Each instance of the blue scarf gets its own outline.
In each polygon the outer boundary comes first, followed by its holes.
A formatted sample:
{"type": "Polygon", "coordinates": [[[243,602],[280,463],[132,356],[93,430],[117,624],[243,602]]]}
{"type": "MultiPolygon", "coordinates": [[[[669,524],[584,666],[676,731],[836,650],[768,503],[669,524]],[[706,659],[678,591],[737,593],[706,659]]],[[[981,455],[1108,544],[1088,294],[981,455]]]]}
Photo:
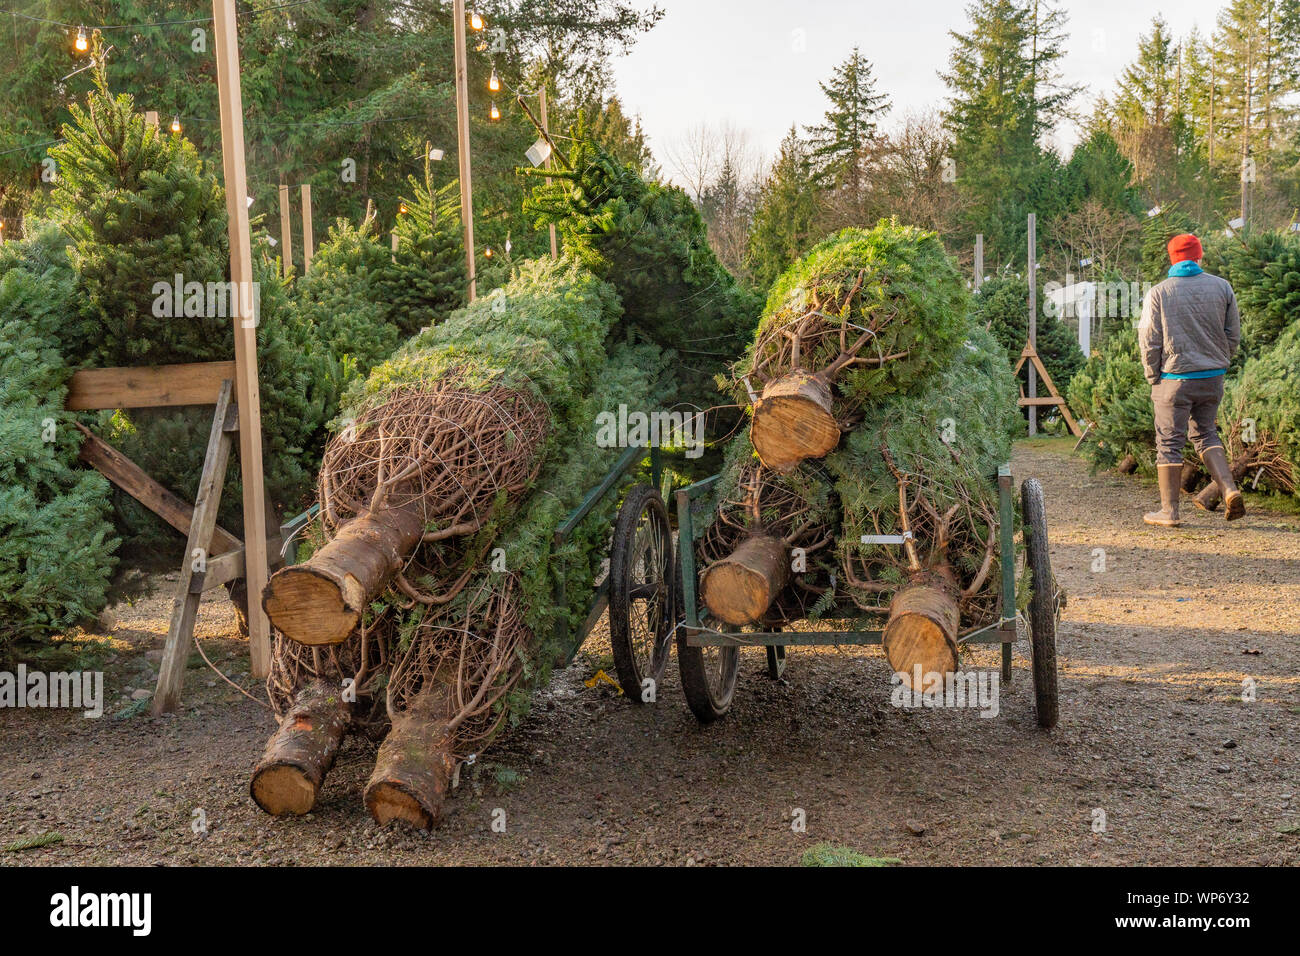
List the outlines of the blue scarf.
{"type": "Polygon", "coordinates": [[[1194,260],[1185,260],[1172,265],[1167,274],[1170,277],[1185,277],[1198,275],[1203,271],[1200,265],[1194,260]]]}

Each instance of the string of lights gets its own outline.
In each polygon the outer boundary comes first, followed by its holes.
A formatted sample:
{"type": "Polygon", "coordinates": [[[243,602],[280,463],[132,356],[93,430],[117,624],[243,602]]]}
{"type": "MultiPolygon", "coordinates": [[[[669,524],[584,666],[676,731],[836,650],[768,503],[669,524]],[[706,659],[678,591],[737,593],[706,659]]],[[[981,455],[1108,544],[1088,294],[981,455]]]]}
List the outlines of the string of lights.
{"type": "MultiPolygon", "coordinates": [[[[76,24],[39,17],[14,10],[0,10],[0,14],[6,14],[20,19],[62,27],[70,31],[75,29],[79,31],[79,37],[83,38],[86,30],[105,32],[117,30],[135,30],[212,22],[212,17],[192,18],[121,24],[76,24]]],[[[287,0],[287,2],[263,7],[251,7],[247,12],[255,15],[315,2],[315,0],[287,0]]]]}

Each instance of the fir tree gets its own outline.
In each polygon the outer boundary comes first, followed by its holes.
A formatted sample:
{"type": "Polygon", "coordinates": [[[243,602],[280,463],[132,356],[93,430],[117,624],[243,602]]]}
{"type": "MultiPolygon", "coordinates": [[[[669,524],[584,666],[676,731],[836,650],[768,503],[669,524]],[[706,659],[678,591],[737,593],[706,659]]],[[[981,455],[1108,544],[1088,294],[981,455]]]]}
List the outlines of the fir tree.
{"type": "Polygon", "coordinates": [[[758,194],[747,243],[745,263],[755,283],[762,288],[768,287],[817,240],[814,224],[819,209],[807,148],[793,126],[781,143],[779,153],[758,194]]]}
{"type": "Polygon", "coordinates": [[[856,45],[847,59],[836,67],[829,82],[820,83],[820,88],[831,103],[822,123],[808,129],[811,164],[823,186],[842,184],[856,200],[860,198],[864,177],[864,167],[869,150],[876,138],[878,121],[891,108],[888,96],[878,92],[870,63],[856,45]]]}

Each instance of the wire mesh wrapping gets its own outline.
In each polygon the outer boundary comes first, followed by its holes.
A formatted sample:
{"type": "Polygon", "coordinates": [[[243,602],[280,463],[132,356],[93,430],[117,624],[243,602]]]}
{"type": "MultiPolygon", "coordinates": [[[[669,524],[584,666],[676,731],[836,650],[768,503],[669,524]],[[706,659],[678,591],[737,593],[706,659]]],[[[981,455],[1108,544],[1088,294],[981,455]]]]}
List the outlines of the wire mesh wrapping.
{"type": "Polygon", "coordinates": [[[276,633],[273,646],[271,668],[267,683],[268,693],[276,716],[282,718],[292,705],[297,694],[314,680],[323,680],[332,685],[351,688],[356,704],[351,710],[351,727],[377,739],[382,736],[388,721],[382,691],[389,654],[385,631],[365,622],[357,635],[340,645],[309,646],[288,639],[276,633]]]}
{"type": "Polygon", "coordinates": [[[832,391],[834,417],[844,429],[851,427],[861,405],[889,394],[907,391],[949,360],[964,334],[967,295],[961,275],[934,233],[884,220],[869,230],[848,228],[818,244],[776,282],[752,347],[733,371],[736,397],[752,400],[764,387],[800,368],[812,373],[832,391]]]}
{"type": "Polygon", "coordinates": [[[941,568],[952,573],[960,590],[959,607],[963,631],[993,624],[998,617],[1000,569],[997,493],[991,483],[948,482],[936,477],[940,469],[925,470],[923,462],[913,461],[909,473],[890,465],[898,485],[897,507],[845,511],[841,557],[845,591],[861,610],[886,615],[895,592],[920,565],[920,571],[941,568]],[[902,536],[904,543],[862,543],[863,536],[902,536]]]}
{"type": "Polygon", "coordinates": [[[454,375],[422,389],[400,390],[382,403],[359,414],[325,448],[318,488],[324,534],[331,538],[348,520],[370,510],[416,508],[426,528],[423,541],[393,581],[407,603],[444,604],[468,581],[468,569],[444,581],[449,569],[475,564],[474,536],[509,497],[520,492],[537,476],[543,464],[541,451],[550,428],[548,407],[523,387],[499,385],[471,388],[454,375]]]}
{"type": "MultiPolygon", "coordinates": [[[[729,556],[752,534],[768,534],[781,538],[786,550],[801,549],[800,568],[815,569],[816,557],[834,543],[836,508],[830,497],[831,486],[818,463],[805,463],[789,474],[779,474],[763,466],[756,458],[749,457],[724,479],[713,514],[696,547],[702,568],[729,556]]],[[[800,618],[827,593],[828,583],[817,584],[817,575],[798,570],[778,596],[768,618],[783,622],[800,618]]]]}
{"type": "Polygon", "coordinates": [[[480,574],[453,603],[419,610],[412,626],[385,628],[392,658],[385,702],[390,715],[405,711],[415,697],[435,683],[449,696],[450,719],[447,726],[458,761],[478,752],[496,733],[509,712],[499,705],[524,675],[522,650],[533,637],[524,619],[518,579],[511,573],[480,574]]]}

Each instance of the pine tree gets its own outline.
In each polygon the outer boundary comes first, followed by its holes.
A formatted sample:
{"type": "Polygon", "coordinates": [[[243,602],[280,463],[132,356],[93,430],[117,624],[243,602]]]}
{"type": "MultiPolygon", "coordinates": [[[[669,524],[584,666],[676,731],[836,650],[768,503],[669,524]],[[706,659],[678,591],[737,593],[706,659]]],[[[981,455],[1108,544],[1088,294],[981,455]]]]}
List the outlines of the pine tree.
{"type": "Polygon", "coordinates": [[[820,88],[831,104],[821,124],[808,128],[811,164],[824,188],[841,183],[849,191],[855,203],[860,201],[864,180],[864,170],[869,150],[876,138],[878,121],[891,108],[888,96],[878,92],[870,63],[855,45],[848,58],[836,67],[829,82],[820,83],[820,88]]]}
{"type": "Polygon", "coordinates": [[[954,44],[947,72],[940,75],[952,92],[943,122],[954,137],[953,151],[959,185],[972,197],[971,219],[986,236],[986,253],[993,261],[1018,262],[1025,260],[1025,213],[1032,210],[1047,221],[1060,205],[1054,158],[1039,147],[1039,139],[1057,124],[1077,89],[1059,83],[1055,65],[1064,54],[1063,15],[1045,3],[1024,4],[1011,0],[980,0],[967,9],[972,24],[968,33],[950,32],[954,44]]]}
{"type": "Polygon", "coordinates": [[[806,144],[799,138],[793,126],[782,141],[778,155],[758,194],[752,219],[745,256],[745,263],[755,283],[761,288],[769,287],[791,264],[805,253],[817,239],[814,225],[818,212],[818,200],[806,144]]]}
{"type": "Polygon", "coordinates": [[[78,467],[77,456],[81,441],[74,416],[63,409],[70,369],[63,357],[59,336],[75,296],[73,276],[59,230],[46,227],[30,239],[0,244],[0,447],[5,448],[0,460],[0,659],[6,656],[10,641],[46,637],[95,616],[106,604],[118,543],[109,520],[108,482],[97,473],[78,467]]]}

